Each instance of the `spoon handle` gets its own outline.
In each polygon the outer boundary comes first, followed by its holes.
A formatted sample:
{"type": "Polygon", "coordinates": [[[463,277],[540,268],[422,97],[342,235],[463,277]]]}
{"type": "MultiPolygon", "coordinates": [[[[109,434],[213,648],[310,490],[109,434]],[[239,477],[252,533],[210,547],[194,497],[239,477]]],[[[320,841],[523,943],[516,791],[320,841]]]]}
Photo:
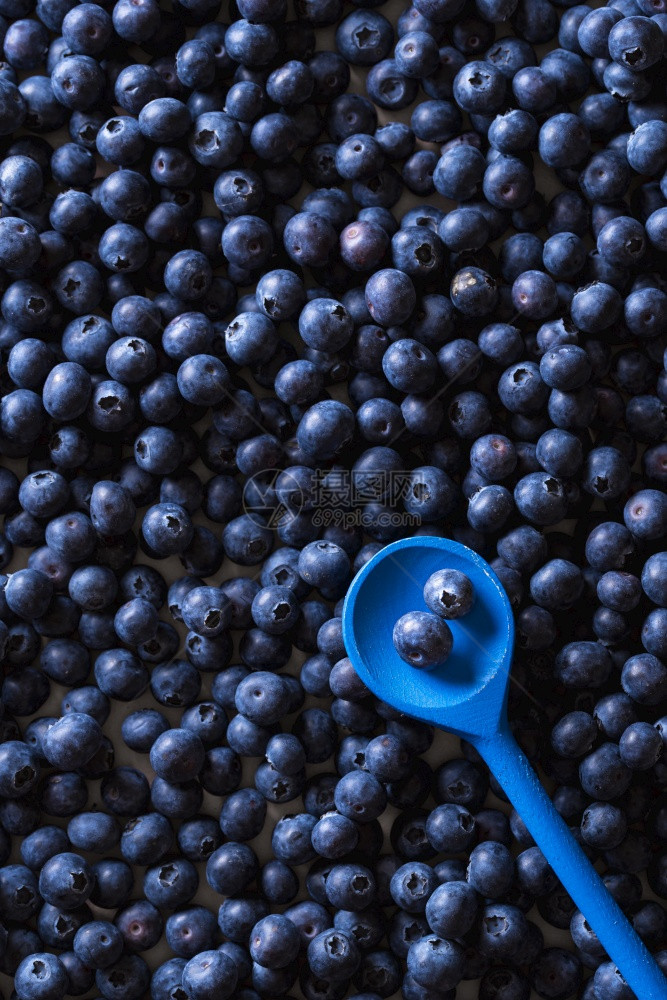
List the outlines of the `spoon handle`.
{"type": "Polygon", "coordinates": [[[665,1000],[667,996],[667,981],[653,958],[622,912],[554,806],[532,767],[505,722],[499,731],[488,737],[475,740],[475,746],[502,787],[560,881],[639,1000],[665,1000]]]}

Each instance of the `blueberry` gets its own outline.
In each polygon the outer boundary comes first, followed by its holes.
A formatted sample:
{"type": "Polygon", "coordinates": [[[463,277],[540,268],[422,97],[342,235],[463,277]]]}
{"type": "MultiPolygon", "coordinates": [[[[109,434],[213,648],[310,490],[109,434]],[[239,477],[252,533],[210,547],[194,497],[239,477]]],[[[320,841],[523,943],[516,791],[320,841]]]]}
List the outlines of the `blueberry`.
{"type": "Polygon", "coordinates": [[[609,54],[613,60],[627,67],[637,74],[652,65],[661,57],[663,49],[663,39],[657,25],[652,22],[650,18],[640,17],[628,17],[616,22],[609,31],[608,42],[609,54]]]}
{"type": "Polygon", "coordinates": [[[416,341],[408,339],[401,339],[390,345],[385,353],[382,363],[383,370],[387,379],[393,387],[404,392],[423,392],[430,388],[435,378],[436,370],[436,361],[430,350],[416,341]]]}
{"type": "MultiPolygon", "coordinates": [[[[511,156],[499,155],[485,168],[482,189],[488,202],[497,209],[513,211],[527,207],[534,192],[534,184],[532,176],[520,159],[511,156]]],[[[545,275],[540,278],[533,276],[533,283],[540,282],[547,292],[551,287],[545,275]]],[[[514,303],[521,311],[526,312],[528,303],[519,296],[514,303]]],[[[541,315],[548,315],[548,299],[543,292],[544,302],[540,304],[541,315]]],[[[533,314],[538,317],[540,312],[533,314]]]]}
{"type": "Polygon", "coordinates": [[[305,305],[299,316],[299,331],[301,338],[308,347],[323,351],[335,351],[345,346],[351,337],[353,328],[352,320],[344,306],[332,299],[314,298],[305,305]]]}
{"type": "Polygon", "coordinates": [[[411,945],[407,958],[408,971],[418,985],[424,989],[431,990],[436,988],[440,990],[449,990],[457,985],[463,973],[463,950],[454,942],[429,934],[411,945]]]}
{"type": "Polygon", "coordinates": [[[276,969],[285,967],[295,958],[299,948],[299,934],[293,923],[281,914],[274,914],[263,918],[253,927],[250,936],[250,953],[253,960],[264,967],[276,969]]]}
{"type": "Polygon", "coordinates": [[[455,76],[453,92],[455,100],[463,110],[474,113],[494,114],[499,109],[505,97],[505,80],[501,72],[491,63],[479,61],[471,61],[455,76]]]}
{"type": "Polygon", "coordinates": [[[631,771],[622,763],[618,749],[614,744],[606,743],[589,755],[580,766],[580,778],[583,790],[595,798],[605,801],[613,798],[627,790],[631,780],[631,771]]]}
{"type": "Polygon", "coordinates": [[[451,938],[456,929],[460,932],[462,928],[471,927],[477,917],[479,902],[475,891],[468,883],[461,881],[449,881],[444,884],[437,886],[427,900],[425,913],[428,924],[432,932],[440,937],[451,938]]]}
{"type": "Polygon", "coordinates": [[[3,790],[3,795],[8,798],[18,798],[29,793],[34,786],[39,776],[39,764],[35,755],[30,748],[21,742],[10,740],[2,745],[0,752],[0,780],[3,790]]]}
{"type": "Polygon", "coordinates": [[[375,63],[368,74],[367,83],[367,91],[369,96],[379,107],[389,110],[397,110],[406,107],[411,104],[417,93],[418,83],[402,73],[394,59],[387,58],[375,63]]]}
{"type": "Polygon", "coordinates": [[[173,840],[173,834],[171,826],[166,818],[157,813],[147,813],[130,820],[124,829],[121,838],[121,852],[126,860],[132,864],[146,864],[155,863],[170,850],[173,840]]]}
{"type": "Polygon", "coordinates": [[[437,884],[437,876],[429,865],[416,862],[403,865],[396,870],[390,882],[390,891],[392,898],[397,905],[407,912],[414,913],[423,913],[426,906],[437,884]]]}
{"type": "Polygon", "coordinates": [[[114,6],[112,17],[114,29],[119,36],[126,41],[141,44],[155,34],[159,26],[159,12],[157,6],[149,0],[145,0],[135,7],[126,0],[122,0],[114,6]]]}
{"type": "Polygon", "coordinates": [[[213,996],[229,997],[235,988],[237,977],[237,971],[231,958],[218,950],[203,951],[190,960],[183,969],[182,980],[185,988],[194,1000],[206,1000],[213,996]]]}
{"type": "Polygon", "coordinates": [[[583,976],[582,965],[578,957],[570,952],[560,948],[547,948],[542,953],[537,961],[531,968],[531,981],[535,988],[539,990],[548,989],[556,976],[558,980],[560,990],[576,990],[581,983],[583,976]]]}
{"type": "MultiPolygon", "coordinates": [[[[471,146],[462,145],[453,147],[445,151],[437,163],[433,175],[433,183],[437,191],[445,197],[457,199],[468,199],[473,197],[478,193],[484,174],[484,158],[478,150],[471,146]]],[[[445,218],[442,223],[443,231],[442,236],[445,240],[446,231],[451,229],[451,223],[447,223],[445,218]]],[[[449,247],[450,241],[444,240],[449,247]]]]}
{"type": "Polygon", "coordinates": [[[72,770],[87,763],[100,747],[102,738],[102,733],[99,725],[91,716],[80,713],[71,713],[64,716],[48,729],[44,736],[43,751],[49,763],[65,770],[72,770]]]}
{"type": "Polygon", "coordinates": [[[393,643],[399,655],[406,662],[421,669],[430,669],[445,662],[451,651],[453,640],[449,627],[432,614],[414,611],[408,613],[398,620],[393,631],[393,643]]]}
{"type": "Polygon", "coordinates": [[[150,754],[151,766],[158,776],[171,781],[184,782],[197,775],[204,761],[204,749],[200,739],[195,733],[184,729],[176,729],[160,734],[151,748],[150,754]]]}
{"type": "Polygon", "coordinates": [[[639,653],[627,659],[623,665],[621,679],[623,689],[636,703],[649,705],[657,704],[666,680],[664,666],[658,658],[649,653],[639,653]]]}
{"type": "Polygon", "coordinates": [[[564,488],[561,480],[547,473],[530,473],[519,480],[514,491],[514,500],[517,508],[524,517],[536,524],[542,525],[555,524],[563,518],[566,512],[567,504],[564,488]]]}
{"type": "Polygon", "coordinates": [[[334,982],[347,980],[356,970],[360,961],[360,955],[359,950],[353,938],[337,928],[324,931],[312,939],[308,945],[307,954],[309,969],[319,978],[334,982]]]}
{"type": "Polygon", "coordinates": [[[164,278],[165,286],[170,293],[187,301],[201,299],[209,290],[212,277],[210,265],[205,255],[198,251],[190,250],[180,251],[169,260],[164,272],[164,278]]]}
{"type": "Polygon", "coordinates": [[[528,995],[527,991],[531,988],[528,981],[522,973],[506,965],[489,969],[482,977],[480,984],[480,997],[484,1000],[500,1000],[501,997],[514,998],[518,1000],[528,995]]]}
{"type": "Polygon", "coordinates": [[[26,156],[10,156],[5,159],[0,167],[0,191],[7,204],[18,208],[30,206],[39,198],[42,190],[43,179],[42,172],[39,166],[33,159],[26,156]]]}
{"type": "Polygon", "coordinates": [[[549,387],[565,391],[573,391],[584,385],[588,380],[591,370],[590,362],[585,351],[575,345],[563,344],[544,353],[540,361],[540,374],[543,380],[549,387]]]}
{"type": "MultiPolygon", "coordinates": [[[[632,292],[626,299],[624,307],[624,317],[628,326],[637,337],[651,337],[655,328],[660,324],[665,308],[665,301],[659,289],[647,288],[632,292]]],[[[645,229],[650,242],[656,245],[656,235],[657,224],[662,216],[658,213],[654,213],[646,220],[645,229]],[[654,218],[657,214],[658,218],[654,218]]]]}
{"type": "Polygon", "coordinates": [[[156,504],[149,509],[144,518],[142,532],[147,543],[154,552],[162,557],[179,553],[185,550],[192,539],[194,530],[189,516],[182,506],[172,503],[156,504]]]}
{"type": "Polygon", "coordinates": [[[366,285],[366,304],[374,320],[384,326],[398,325],[408,319],[413,311],[416,300],[416,295],[413,284],[409,277],[402,272],[392,268],[388,268],[375,273],[366,285]]]}
{"type": "Polygon", "coordinates": [[[437,521],[451,511],[456,501],[456,488],[453,482],[445,472],[435,466],[419,466],[411,472],[409,482],[403,500],[406,511],[411,514],[417,515],[425,522],[437,521]]]}
{"type": "Polygon", "coordinates": [[[579,289],[573,297],[570,308],[573,321],[579,328],[589,333],[595,333],[606,329],[613,325],[620,313],[621,307],[621,299],[619,293],[610,285],[601,281],[595,281],[590,284],[579,289]]]}
{"type": "Polygon", "coordinates": [[[37,952],[26,957],[19,965],[15,974],[15,987],[17,995],[21,1000],[60,1000],[68,990],[68,978],[64,967],[55,955],[37,952]]]}
{"type": "Polygon", "coordinates": [[[390,22],[379,12],[363,10],[354,12],[343,19],[337,27],[336,36],[337,48],[348,62],[354,65],[372,65],[378,63],[389,54],[393,40],[393,31],[390,22]]]}
{"type": "Polygon", "coordinates": [[[603,259],[619,266],[628,266],[641,259],[646,250],[646,238],[643,226],[636,220],[626,216],[620,216],[606,223],[600,230],[597,236],[597,251],[603,259]]]}
{"type": "Polygon", "coordinates": [[[252,606],[253,618],[258,627],[271,634],[281,634],[289,630],[295,623],[299,614],[297,599],[287,587],[274,586],[262,588],[253,599],[252,606]]]}
{"type": "Polygon", "coordinates": [[[0,82],[0,126],[3,135],[9,134],[21,125],[25,119],[27,110],[25,101],[15,84],[3,78],[0,82]]]}
{"type": "Polygon", "coordinates": [[[18,571],[10,576],[4,589],[4,598],[10,611],[16,615],[26,619],[32,619],[40,617],[46,610],[50,602],[53,590],[51,583],[46,575],[30,568],[18,571]]]}
{"type": "Polygon", "coordinates": [[[326,265],[338,241],[336,231],[326,218],[313,212],[300,212],[287,221],[283,235],[283,242],[287,253],[292,260],[299,265],[320,266],[326,265]]]}
{"type": "Polygon", "coordinates": [[[637,722],[628,727],[624,732],[619,743],[621,758],[626,765],[634,770],[646,770],[656,763],[662,752],[662,741],[659,734],[655,728],[647,723],[637,722]]]}
{"type": "Polygon", "coordinates": [[[594,996],[603,990],[607,992],[611,1000],[624,1000],[624,998],[630,996],[631,992],[622,975],[615,965],[611,962],[603,962],[596,970],[593,979],[594,996]]]}
{"type": "Polygon", "coordinates": [[[232,615],[231,603],[227,597],[221,590],[211,587],[195,587],[186,594],[181,606],[181,614],[184,625],[204,638],[213,638],[220,635],[230,623],[232,615]]]}
{"type": "Polygon", "coordinates": [[[358,822],[367,822],[377,817],[383,812],[386,802],[386,793],[381,783],[371,775],[362,771],[351,771],[340,779],[335,790],[334,799],[337,810],[345,816],[358,822]]]}
{"type": "Polygon", "coordinates": [[[111,997],[124,996],[139,996],[147,988],[150,981],[150,972],[148,966],[140,956],[131,954],[123,956],[109,968],[97,971],[95,979],[97,988],[103,996],[111,997]]]}
{"type": "Polygon", "coordinates": [[[98,920],[87,923],[77,931],[73,944],[73,949],[76,956],[92,969],[103,968],[116,962],[120,958],[123,948],[123,939],[121,933],[113,923],[105,920],[98,920]]]}
{"type": "Polygon", "coordinates": [[[39,878],[39,891],[44,901],[54,906],[58,906],[65,910],[74,910],[89,898],[94,884],[92,872],[89,865],[80,855],[68,852],[55,855],[44,863],[39,878]]]}
{"type": "Polygon", "coordinates": [[[122,735],[129,748],[137,752],[148,752],[159,734],[165,731],[168,727],[166,719],[158,712],[152,709],[147,709],[131,713],[122,721],[122,735]]]}
{"type": "Polygon", "coordinates": [[[474,594],[471,582],[464,574],[454,570],[439,570],[428,578],[424,587],[424,600],[430,610],[440,617],[447,619],[460,617],[468,613],[474,600],[474,594]]]}
{"type": "Polygon", "coordinates": [[[56,854],[61,853],[68,845],[67,834],[59,827],[47,825],[36,830],[25,838],[22,844],[20,853],[22,862],[31,870],[39,871],[45,862],[56,854]]]}

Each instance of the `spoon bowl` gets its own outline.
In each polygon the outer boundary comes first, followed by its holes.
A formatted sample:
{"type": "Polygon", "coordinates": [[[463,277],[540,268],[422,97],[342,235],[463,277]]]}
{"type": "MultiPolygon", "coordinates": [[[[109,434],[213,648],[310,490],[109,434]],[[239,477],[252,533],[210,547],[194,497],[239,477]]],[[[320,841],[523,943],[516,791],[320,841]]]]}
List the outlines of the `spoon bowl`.
{"type": "Polygon", "coordinates": [[[343,615],[343,635],[347,650],[360,677],[376,696],[411,715],[464,736],[488,733],[490,724],[496,727],[504,711],[513,648],[514,622],[510,603],[500,582],[486,562],[474,551],[450,539],[428,536],[402,539],[383,548],[358,573],[346,597],[343,615]],[[446,662],[429,671],[416,669],[400,658],[393,645],[392,633],[395,622],[409,611],[428,611],[423,596],[423,585],[432,573],[444,568],[459,570],[471,580],[475,595],[473,607],[465,617],[448,622],[453,636],[452,651],[446,662]]]}

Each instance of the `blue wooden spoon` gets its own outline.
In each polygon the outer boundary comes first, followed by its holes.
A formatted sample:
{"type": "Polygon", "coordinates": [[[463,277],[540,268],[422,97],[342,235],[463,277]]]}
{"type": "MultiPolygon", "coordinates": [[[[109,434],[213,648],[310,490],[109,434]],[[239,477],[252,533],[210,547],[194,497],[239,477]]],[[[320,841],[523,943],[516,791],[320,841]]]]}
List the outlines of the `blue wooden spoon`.
{"type": "Polygon", "coordinates": [[[507,596],[489,565],[471,549],[448,539],[416,536],[387,545],[358,572],[347,594],[343,614],[343,634],[347,652],[359,676],[375,695],[400,711],[470,740],[486,761],[561,882],[639,1000],[667,1000],[667,980],[571,834],[510,731],[507,714],[507,695],[514,640],[513,614],[507,596]],[[472,580],[476,600],[469,615],[450,623],[454,639],[452,652],[445,664],[430,671],[421,671],[406,664],[393,649],[392,629],[399,617],[411,610],[425,610],[422,587],[432,573],[445,567],[460,570],[472,580]]]}

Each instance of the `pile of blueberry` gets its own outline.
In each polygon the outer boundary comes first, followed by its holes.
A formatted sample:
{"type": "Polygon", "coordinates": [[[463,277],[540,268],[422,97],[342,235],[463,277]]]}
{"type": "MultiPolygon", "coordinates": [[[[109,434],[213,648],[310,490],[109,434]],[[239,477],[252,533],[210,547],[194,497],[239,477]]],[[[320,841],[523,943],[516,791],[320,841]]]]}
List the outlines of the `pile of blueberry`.
{"type": "MultiPolygon", "coordinates": [[[[601,7],[546,0],[417,0],[401,12],[379,0],[0,0],[0,373],[0,570],[0,971],[13,978],[16,1000],[52,1000],[87,995],[109,1000],[255,1000],[259,998],[453,1000],[458,983],[487,1000],[632,1000],[632,994],[471,746],[444,763],[430,728],[373,699],[345,657],[340,606],[353,574],[387,542],[412,531],[453,536],[490,560],[515,609],[518,634],[509,712],[517,737],[609,888],[667,973],[667,646],[667,373],[667,132],[665,0],[613,0],[601,7]],[[563,933],[546,943],[535,917],[563,933]]],[[[429,604],[441,633],[448,626],[437,580],[429,604]]]]}
{"type": "Polygon", "coordinates": [[[470,579],[460,571],[445,569],[436,571],[427,580],[423,589],[423,599],[430,611],[409,611],[396,622],[393,631],[393,644],[400,657],[407,663],[419,669],[431,669],[446,662],[452,650],[454,639],[447,621],[465,616],[471,610],[474,599],[474,591],[470,579]]]}

